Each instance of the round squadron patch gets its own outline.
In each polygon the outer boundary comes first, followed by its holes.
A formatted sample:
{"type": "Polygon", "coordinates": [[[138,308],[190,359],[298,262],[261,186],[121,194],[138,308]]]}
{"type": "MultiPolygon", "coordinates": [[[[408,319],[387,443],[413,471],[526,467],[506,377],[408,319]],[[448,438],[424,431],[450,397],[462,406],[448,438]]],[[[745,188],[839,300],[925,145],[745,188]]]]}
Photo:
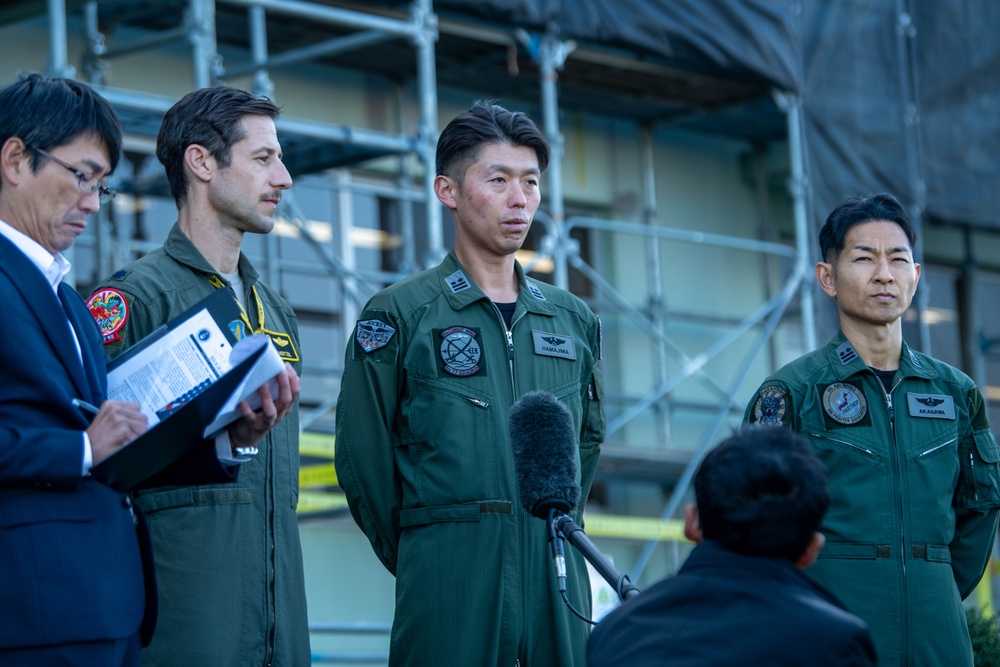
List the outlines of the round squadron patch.
{"type": "Polygon", "coordinates": [[[760,425],[782,425],[786,409],[786,402],[785,397],[787,393],[785,389],[777,386],[769,386],[761,389],[753,408],[754,416],[754,423],[760,425]]]}
{"type": "Polygon", "coordinates": [[[439,349],[444,371],[454,376],[465,377],[478,373],[481,369],[480,364],[482,349],[477,339],[477,332],[466,327],[454,326],[440,332],[441,341],[439,349]]]}
{"type": "Polygon", "coordinates": [[[87,302],[87,306],[100,329],[104,340],[104,345],[120,340],[119,332],[126,324],[129,314],[128,302],[123,294],[115,289],[105,288],[94,293],[87,302]]]}
{"type": "Polygon", "coordinates": [[[863,393],[853,385],[845,383],[835,383],[828,386],[823,393],[822,404],[827,415],[837,423],[848,425],[856,424],[862,420],[867,413],[867,402],[863,393]]]}

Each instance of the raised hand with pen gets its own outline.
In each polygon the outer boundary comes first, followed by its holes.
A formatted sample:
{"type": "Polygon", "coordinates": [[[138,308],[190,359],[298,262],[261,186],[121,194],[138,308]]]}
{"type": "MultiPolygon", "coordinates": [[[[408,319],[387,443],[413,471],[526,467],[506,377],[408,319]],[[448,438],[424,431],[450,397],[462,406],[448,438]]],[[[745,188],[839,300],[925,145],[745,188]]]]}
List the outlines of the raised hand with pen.
{"type": "MultiPolygon", "coordinates": [[[[106,458],[147,431],[148,427],[147,417],[142,413],[137,403],[106,400],[96,411],[93,421],[86,431],[91,447],[94,465],[98,464],[106,458]]],[[[96,407],[78,400],[73,403],[86,411],[94,411],[96,407]]]]}

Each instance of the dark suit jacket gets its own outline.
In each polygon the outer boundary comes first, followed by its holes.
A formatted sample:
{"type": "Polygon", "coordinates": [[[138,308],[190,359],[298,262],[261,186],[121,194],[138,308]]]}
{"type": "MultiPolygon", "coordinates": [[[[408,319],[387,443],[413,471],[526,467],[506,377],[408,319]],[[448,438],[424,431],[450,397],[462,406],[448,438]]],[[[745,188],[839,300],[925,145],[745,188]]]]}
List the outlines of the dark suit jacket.
{"type": "Polygon", "coordinates": [[[609,614],[593,631],[588,646],[588,667],[733,666],[745,667],[749,665],[819,667],[870,666],[876,664],[874,645],[864,622],[846,611],[836,598],[816,584],[786,560],[741,556],[708,541],[697,545],[676,576],[657,583],[609,614]]]}
{"type": "MultiPolygon", "coordinates": [[[[146,579],[136,526],[127,497],[88,477],[82,479],[82,434],[92,419],[70,403],[75,396],[98,406],[105,400],[106,376],[100,333],[81,298],[69,286],[61,285],[58,299],[38,268],[5,237],[0,234],[0,295],[3,341],[0,347],[0,594],[0,648],[24,647],[129,637],[144,623],[145,634],[150,636],[155,618],[155,587],[151,568],[146,579]],[[62,302],[66,304],[82,350],[83,364],[77,353],[62,302]]],[[[148,547],[148,533],[141,521],[139,533],[148,547]]]]}

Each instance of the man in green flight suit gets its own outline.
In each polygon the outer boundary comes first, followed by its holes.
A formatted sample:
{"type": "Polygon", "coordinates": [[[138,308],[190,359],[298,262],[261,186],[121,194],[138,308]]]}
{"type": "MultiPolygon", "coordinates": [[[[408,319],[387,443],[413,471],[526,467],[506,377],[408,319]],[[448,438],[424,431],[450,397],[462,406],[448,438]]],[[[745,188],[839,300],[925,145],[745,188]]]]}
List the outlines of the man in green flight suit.
{"type": "Polygon", "coordinates": [[[123,316],[102,326],[106,350],[112,358],[218,289],[228,290],[240,305],[241,319],[229,324],[237,339],[254,332],[268,335],[287,365],[278,378],[279,396],[271,396],[266,384],[261,390],[262,408],[254,413],[245,401],[241,406],[244,417],[211,447],[202,446],[143,485],[133,496],[150,521],[160,599],[159,624],[151,645],[142,652],[142,665],[237,667],[249,665],[301,666],[311,663],[302,556],[296,513],[298,490],[298,409],[300,350],[296,316],[287,302],[262,280],[240,248],[245,233],[266,234],[273,230],[276,205],[292,180],[283,164],[274,124],[279,109],[270,101],[231,87],[217,86],[189,93],[166,113],[157,141],[157,157],[163,163],[178,210],[178,219],[163,246],[117,272],[98,287],[88,303],[95,316],[108,301],[124,306],[123,316]],[[236,482],[220,484],[211,464],[196,460],[217,451],[215,467],[239,465],[236,482]],[[259,443],[256,455],[239,457],[259,443]]]}
{"type": "Polygon", "coordinates": [[[835,594],[870,626],[881,665],[948,666],[973,665],[972,651],[962,603],[984,574],[995,538],[1000,497],[1000,453],[990,429],[984,399],[973,381],[959,370],[908,347],[902,338],[901,319],[911,302],[921,272],[912,255],[916,236],[907,214],[894,197],[885,194],[847,200],[830,214],[819,236],[822,261],[816,264],[816,277],[823,291],[836,300],[841,330],[829,344],[785,366],[765,381],[746,410],[745,422],[786,426],[808,438],[825,465],[832,503],[821,527],[827,543],[809,574],[835,594]]]}
{"type": "MultiPolygon", "coordinates": [[[[578,439],[582,498],[587,498],[604,435],[599,321],[584,303],[567,292],[528,278],[515,258],[540,203],[539,179],[548,162],[549,147],[528,116],[481,101],[450,122],[441,134],[437,148],[435,194],[452,212],[456,227],[456,245],[439,266],[407,278],[376,294],[366,305],[348,347],[337,411],[336,467],[353,515],[386,568],[396,576],[396,606],[390,646],[390,666],[583,667],[589,627],[567,610],[558,593],[543,521],[532,517],[519,503],[507,423],[508,411],[517,398],[532,390],[549,390],[570,409],[578,439]]],[[[576,609],[590,613],[590,589],[585,563],[578,553],[567,553],[569,599],[576,609]]]]}

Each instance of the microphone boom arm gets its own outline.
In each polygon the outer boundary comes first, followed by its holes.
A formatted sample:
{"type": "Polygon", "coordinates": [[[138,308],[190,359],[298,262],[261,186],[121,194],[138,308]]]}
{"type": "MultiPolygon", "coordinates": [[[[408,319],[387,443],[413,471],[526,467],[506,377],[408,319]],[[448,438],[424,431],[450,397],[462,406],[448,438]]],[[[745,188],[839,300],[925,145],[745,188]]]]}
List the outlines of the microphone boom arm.
{"type": "Polygon", "coordinates": [[[556,511],[554,520],[556,529],[563,533],[567,540],[580,551],[586,560],[591,563],[594,567],[608,583],[614,587],[622,602],[639,594],[639,589],[633,585],[628,576],[618,571],[606,556],[599,551],[580,526],[575,523],[567,514],[556,511]]]}

